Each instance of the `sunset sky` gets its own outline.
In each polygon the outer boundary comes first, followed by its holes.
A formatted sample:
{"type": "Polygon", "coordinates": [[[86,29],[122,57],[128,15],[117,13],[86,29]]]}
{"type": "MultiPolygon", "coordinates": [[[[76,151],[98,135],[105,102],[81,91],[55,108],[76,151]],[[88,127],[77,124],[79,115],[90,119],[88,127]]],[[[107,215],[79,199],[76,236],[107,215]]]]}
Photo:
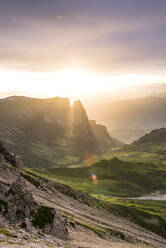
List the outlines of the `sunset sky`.
{"type": "Polygon", "coordinates": [[[103,90],[109,90],[116,87],[128,86],[134,84],[140,84],[162,82],[166,82],[166,0],[160,0],[59,0],[0,0],[0,91],[14,90],[39,92],[43,93],[52,94],[54,90],[56,94],[67,96],[66,95],[88,94],[103,90]]]}

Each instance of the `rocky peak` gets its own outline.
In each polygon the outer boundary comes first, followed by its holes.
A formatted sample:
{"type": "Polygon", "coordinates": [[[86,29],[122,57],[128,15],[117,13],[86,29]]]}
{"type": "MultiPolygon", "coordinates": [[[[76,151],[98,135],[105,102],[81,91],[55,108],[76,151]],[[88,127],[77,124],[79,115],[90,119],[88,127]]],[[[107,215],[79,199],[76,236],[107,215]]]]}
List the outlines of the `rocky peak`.
{"type": "Polygon", "coordinates": [[[86,111],[83,106],[81,102],[82,101],[77,101],[73,104],[72,111],[72,125],[73,143],[73,147],[77,154],[81,155],[85,155],[84,156],[89,153],[89,154],[94,153],[98,153],[99,151],[96,139],[91,128],[88,117],[86,111]]]}
{"type": "Polygon", "coordinates": [[[86,111],[83,106],[83,105],[80,100],[76,101],[75,101],[72,107],[73,122],[74,121],[76,121],[83,124],[83,123],[87,122],[88,124],[88,117],[86,111]]]}

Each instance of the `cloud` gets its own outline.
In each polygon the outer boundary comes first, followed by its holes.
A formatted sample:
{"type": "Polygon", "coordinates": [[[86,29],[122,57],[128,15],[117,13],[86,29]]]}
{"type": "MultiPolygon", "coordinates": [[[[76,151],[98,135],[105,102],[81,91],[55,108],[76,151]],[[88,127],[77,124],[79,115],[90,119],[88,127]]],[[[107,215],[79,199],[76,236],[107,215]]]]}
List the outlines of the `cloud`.
{"type": "Polygon", "coordinates": [[[160,71],[165,70],[166,58],[165,52],[166,46],[166,36],[165,31],[166,19],[165,15],[166,7],[166,1],[160,0],[149,0],[145,1],[141,0],[120,0],[116,1],[110,0],[83,0],[73,0],[69,1],[65,0],[57,1],[50,0],[46,1],[42,0],[31,0],[27,1],[23,0],[18,0],[12,1],[6,0],[0,3],[0,30],[1,34],[0,45],[0,68],[23,68],[34,71],[53,71],[62,68],[69,67],[73,64],[78,64],[87,70],[100,71],[111,73],[120,73],[125,71],[129,72],[160,71]]]}

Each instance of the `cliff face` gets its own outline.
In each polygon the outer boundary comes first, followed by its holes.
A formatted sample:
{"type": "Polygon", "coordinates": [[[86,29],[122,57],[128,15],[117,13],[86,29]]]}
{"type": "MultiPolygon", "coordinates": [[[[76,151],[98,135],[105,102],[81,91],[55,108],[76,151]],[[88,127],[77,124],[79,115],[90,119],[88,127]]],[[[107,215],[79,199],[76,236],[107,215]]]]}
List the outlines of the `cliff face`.
{"type": "Polygon", "coordinates": [[[90,125],[93,132],[96,138],[98,147],[100,152],[103,153],[109,150],[110,148],[119,147],[123,145],[123,143],[110,136],[108,132],[106,127],[102,125],[96,123],[96,121],[90,121],[90,125]]]}
{"type": "Polygon", "coordinates": [[[78,154],[81,156],[83,156],[89,153],[89,154],[94,153],[99,153],[99,149],[96,138],[92,130],[87,114],[81,102],[79,101],[78,101],[74,103],[72,109],[72,125],[73,145],[73,150],[78,154]]]}
{"type": "Polygon", "coordinates": [[[12,97],[0,100],[0,113],[1,117],[0,126],[0,135],[8,148],[20,156],[26,166],[40,167],[55,166],[64,166],[80,162],[87,154],[96,154],[105,151],[109,146],[108,138],[110,134],[104,135],[101,140],[100,135],[98,132],[99,130],[95,124],[91,125],[86,112],[80,101],[75,102],[72,107],[70,104],[69,99],[56,97],[51,99],[36,99],[24,97],[12,97]],[[103,143],[107,143],[107,145],[103,145],[103,143]]]}

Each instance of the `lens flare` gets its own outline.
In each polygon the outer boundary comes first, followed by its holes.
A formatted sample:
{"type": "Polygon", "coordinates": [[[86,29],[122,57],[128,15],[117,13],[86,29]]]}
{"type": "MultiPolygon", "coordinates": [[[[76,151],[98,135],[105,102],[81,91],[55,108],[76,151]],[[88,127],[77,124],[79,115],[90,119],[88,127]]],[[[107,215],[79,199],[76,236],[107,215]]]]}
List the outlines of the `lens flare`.
{"type": "Polygon", "coordinates": [[[98,180],[96,175],[94,174],[96,173],[92,173],[92,180],[94,185],[97,185],[98,184],[98,180]]]}
{"type": "Polygon", "coordinates": [[[87,154],[84,159],[84,164],[87,164],[85,165],[90,166],[94,164],[98,161],[98,156],[95,154],[87,154]]]}

